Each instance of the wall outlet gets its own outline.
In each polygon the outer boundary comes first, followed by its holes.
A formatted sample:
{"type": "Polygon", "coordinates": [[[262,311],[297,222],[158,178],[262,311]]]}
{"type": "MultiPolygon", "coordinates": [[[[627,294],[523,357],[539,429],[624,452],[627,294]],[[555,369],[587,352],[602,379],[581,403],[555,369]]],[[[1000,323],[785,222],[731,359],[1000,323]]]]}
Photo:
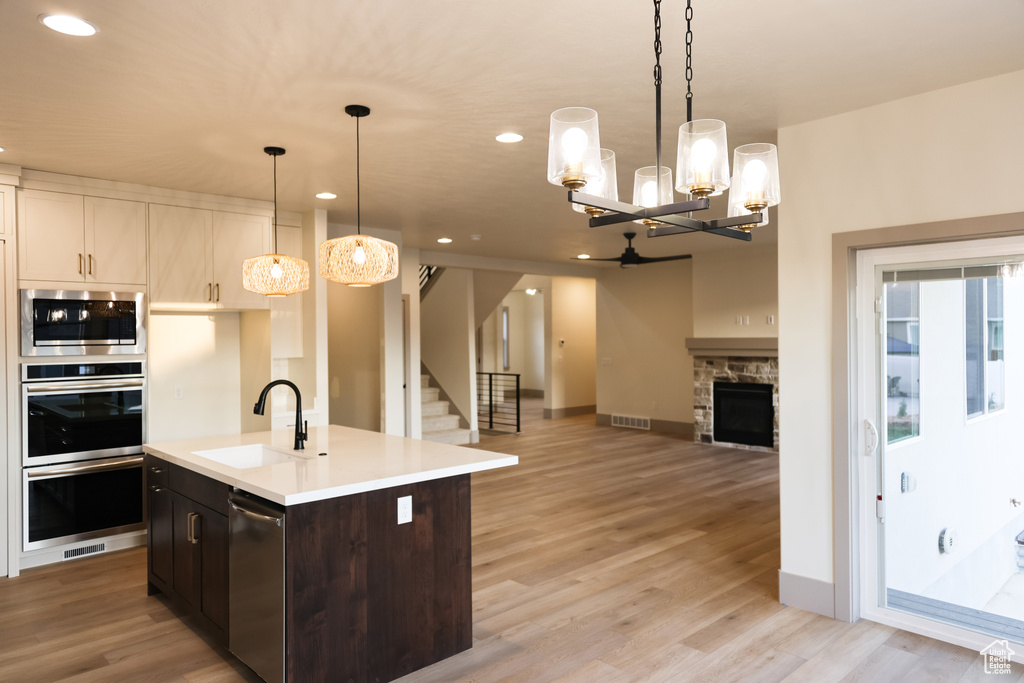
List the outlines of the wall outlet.
{"type": "Polygon", "coordinates": [[[744,320],[743,324],[745,325],[749,325],[750,324],[750,320],[749,316],[744,316],[744,320]]]}
{"type": "Polygon", "coordinates": [[[411,496],[404,496],[397,499],[397,524],[404,524],[412,521],[412,503],[411,496]]]}
{"type": "Polygon", "coordinates": [[[735,324],[737,325],[741,325],[743,324],[742,320],[743,320],[742,316],[736,316],[735,324]]]}
{"type": "Polygon", "coordinates": [[[766,323],[769,325],[774,325],[775,323],[775,316],[772,314],[768,314],[766,317],[766,323]]]}
{"type": "Polygon", "coordinates": [[[183,386],[174,386],[174,392],[173,396],[175,400],[183,400],[183,386]]]}

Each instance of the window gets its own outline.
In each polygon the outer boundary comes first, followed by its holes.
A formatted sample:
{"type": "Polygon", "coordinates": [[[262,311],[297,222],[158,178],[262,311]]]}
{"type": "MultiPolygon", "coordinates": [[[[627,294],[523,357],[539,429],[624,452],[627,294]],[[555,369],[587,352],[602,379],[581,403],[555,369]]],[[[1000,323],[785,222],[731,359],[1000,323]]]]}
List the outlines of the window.
{"type": "Polygon", "coordinates": [[[502,307],[502,345],[503,367],[506,371],[510,369],[509,333],[509,307],[502,307]]]}
{"type": "Polygon", "coordinates": [[[894,443],[920,434],[919,380],[920,376],[920,315],[919,310],[920,284],[916,282],[885,283],[886,349],[887,400],[887,443],[894,443]]]}
{"type": "Polygon", "coordinates": [[[1004,408],[1003,288],[1002,278],[978,278],[965,280],[965,316],[966,410],[968,417],[976,417],[1004,408]]]}

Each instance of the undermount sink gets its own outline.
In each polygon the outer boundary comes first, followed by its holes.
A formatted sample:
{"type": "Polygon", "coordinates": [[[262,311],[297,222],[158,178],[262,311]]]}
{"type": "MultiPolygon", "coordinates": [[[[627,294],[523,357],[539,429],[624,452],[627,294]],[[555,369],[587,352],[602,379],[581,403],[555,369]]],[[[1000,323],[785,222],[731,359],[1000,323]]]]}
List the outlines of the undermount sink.
{"type": "Polygon", "coordinates": [[[247,469],[278,464],[307,461],[309,458],[296,452],[289,452],[273,448],[263,444],[253,444],[241,446],[196,451],[192,454],[239,469],[247,469]]]}

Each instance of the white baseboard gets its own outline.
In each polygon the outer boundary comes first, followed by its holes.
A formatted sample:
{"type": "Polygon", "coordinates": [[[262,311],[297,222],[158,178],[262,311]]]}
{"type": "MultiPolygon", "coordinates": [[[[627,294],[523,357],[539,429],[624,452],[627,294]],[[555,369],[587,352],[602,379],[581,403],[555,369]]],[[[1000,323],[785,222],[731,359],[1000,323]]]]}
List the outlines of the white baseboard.
{"type": "Polygon", "coordinates": [[[835,618],[835,587],[833,583],[779,571],[779,599],[782,604],[795,607],[831,618],[835,618]]]}

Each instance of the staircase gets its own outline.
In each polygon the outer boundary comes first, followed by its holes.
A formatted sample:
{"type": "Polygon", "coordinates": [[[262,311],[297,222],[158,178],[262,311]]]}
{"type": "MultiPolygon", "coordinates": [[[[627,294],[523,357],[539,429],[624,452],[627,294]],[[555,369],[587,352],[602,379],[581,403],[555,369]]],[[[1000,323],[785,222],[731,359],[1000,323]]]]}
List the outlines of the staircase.
{"type": "Polygon", "coordinates": [[[449,402],[439,399],[440,388],[430,386],[430,376],[425,374],[421,376],[421,391],[422,439],[442,443],[457,445],[469,444],[471,440],[471,430],[459,428],[459,415],[449,413],[449,402]]]}

